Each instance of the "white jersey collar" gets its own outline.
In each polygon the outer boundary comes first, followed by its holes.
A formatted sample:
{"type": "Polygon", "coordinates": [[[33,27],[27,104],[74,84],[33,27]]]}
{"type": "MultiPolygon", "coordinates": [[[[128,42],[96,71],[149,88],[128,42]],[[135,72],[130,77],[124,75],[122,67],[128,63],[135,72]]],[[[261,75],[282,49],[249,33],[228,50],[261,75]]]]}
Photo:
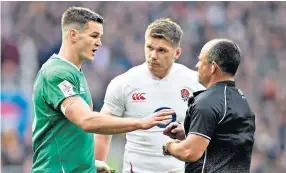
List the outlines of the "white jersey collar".
{"type": "Polygon", "coordinates": [[[148,76],[149,76],[154,80],[162,81],[163,80],[167,80],[169,77],[170,79],[170,77],[175,70],[176,68],[175,67],[175,63],[173,63],[173,64],[170,71],[167,75],[166,77],[165,75],[165,77],[161,79],[153,75],[150,71],[148,67],[146,61],[144,64],[144,67],[146,71],[148,76]]]}

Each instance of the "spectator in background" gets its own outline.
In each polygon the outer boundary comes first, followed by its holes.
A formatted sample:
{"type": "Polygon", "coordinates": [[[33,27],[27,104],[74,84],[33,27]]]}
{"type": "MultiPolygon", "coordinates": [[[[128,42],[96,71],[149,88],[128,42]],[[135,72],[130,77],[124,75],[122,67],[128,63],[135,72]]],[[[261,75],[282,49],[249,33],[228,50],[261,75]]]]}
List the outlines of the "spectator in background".
{"type": "MultiPolygon", "coordinates": [[[[25,155],[24,150],[24,135],[29,124],[29,117],[28,113],[29,109],[29,103],[24,93],[19,90],[19,79],[17,74],[18,70],[18,64],[15,59],[8,56],[4,53],[1,66],[3,76],[1,86],[1,137],[3,142],[2,147],[1,153],[3,157],[2,164],[5,165],[14,165],[12,164],[20,165],[22,162],[24,155],[25,155]]],[[[8,47],[5,51],[15,51],[18,49],[10,49],[8,47]]],[[[8,45],[4,45],[5,48],[8,45]]]]}

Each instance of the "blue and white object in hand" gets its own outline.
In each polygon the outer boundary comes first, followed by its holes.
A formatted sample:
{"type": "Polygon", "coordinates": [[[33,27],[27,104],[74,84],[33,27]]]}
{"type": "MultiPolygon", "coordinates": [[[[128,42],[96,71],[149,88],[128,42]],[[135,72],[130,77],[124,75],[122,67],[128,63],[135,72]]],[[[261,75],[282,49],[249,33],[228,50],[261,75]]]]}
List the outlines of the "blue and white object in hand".
{"type": "MultiPolygon", "coordinates": [[[[176,116],[177,118],[175,111],[172,115],[172,119],[168,120],[166,120],[164,121],[169,123],[166,125],[159,125],[156,127],[162,128],[166,128],[171,122],[175,122],[176,120],[176,116]]],[[[172,109],[168,107],[161,107],[157,109],[153,112],[158,112],[164,109],[172,109]]]]}

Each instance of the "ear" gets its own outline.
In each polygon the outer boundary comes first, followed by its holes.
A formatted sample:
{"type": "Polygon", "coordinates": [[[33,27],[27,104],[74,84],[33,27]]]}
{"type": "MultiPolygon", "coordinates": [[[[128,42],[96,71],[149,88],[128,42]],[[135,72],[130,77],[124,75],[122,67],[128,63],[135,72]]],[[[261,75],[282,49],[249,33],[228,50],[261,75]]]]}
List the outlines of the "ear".
{"type": "Polygon", "coordinates": [[[179,46],[179,48],[177,48],[175,52],[174,61],[178,59],[180,56],[182,52],[182,50],[179,46]]]}
{"type": "Polygon", "coordinates": [[[213,63],[215,62],[212,62],[211,65],[211,74],[214,74],[216,70],[215,66],[217,65],[213,63]]]}
{"type": "Polygon", "coordinates": [[[70,39],[74,44],[77,40],[78,32],[78,31],[74,29],[70,29],[68,34],[70,35],[68,35],[70,39]]]}

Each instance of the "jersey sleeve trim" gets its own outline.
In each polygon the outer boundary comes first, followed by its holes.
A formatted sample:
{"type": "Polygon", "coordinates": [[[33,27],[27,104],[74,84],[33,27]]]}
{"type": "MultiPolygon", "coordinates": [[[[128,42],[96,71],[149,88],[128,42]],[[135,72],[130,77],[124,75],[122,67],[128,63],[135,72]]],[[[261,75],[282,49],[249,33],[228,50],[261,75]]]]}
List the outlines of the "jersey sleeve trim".
{"type": "Polygon", "coordinates": [[[113,106],[111,103],[105,102],[102,108],[104,110],[111,113],[112,114],[116,116],[121,117],[123,116],[123,112],[125,111],[119,109],[117,106],[113,106]]]}
{"type": "Polygon", "coordinates": [[[187,134],[195,134],[203,137],[209,139],[207,140],[211,140],[212,139],[208,136],[201,133],[195,132],[190,132],[187,134]]]}

